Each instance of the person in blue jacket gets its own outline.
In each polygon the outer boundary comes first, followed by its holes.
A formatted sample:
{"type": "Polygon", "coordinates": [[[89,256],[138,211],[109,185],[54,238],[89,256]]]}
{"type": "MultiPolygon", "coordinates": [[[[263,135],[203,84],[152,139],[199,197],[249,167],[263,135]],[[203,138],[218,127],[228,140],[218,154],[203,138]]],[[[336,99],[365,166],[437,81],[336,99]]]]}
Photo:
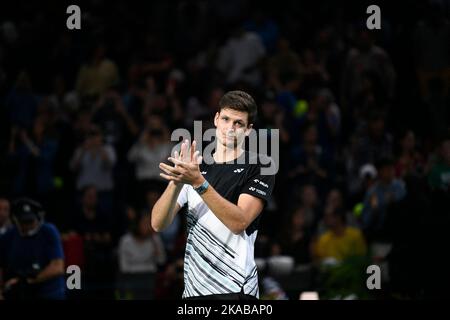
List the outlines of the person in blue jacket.
{"type": "Polygon", "coordinates": [[[0,299],[65,299],[64,256],[60,235],[56,227],[52,224],[44,221],[44,210],[40,204],[30,199],[22,198],[14,202],[12,208],[12,219],[15,225],[0,237],[0,299]]]}

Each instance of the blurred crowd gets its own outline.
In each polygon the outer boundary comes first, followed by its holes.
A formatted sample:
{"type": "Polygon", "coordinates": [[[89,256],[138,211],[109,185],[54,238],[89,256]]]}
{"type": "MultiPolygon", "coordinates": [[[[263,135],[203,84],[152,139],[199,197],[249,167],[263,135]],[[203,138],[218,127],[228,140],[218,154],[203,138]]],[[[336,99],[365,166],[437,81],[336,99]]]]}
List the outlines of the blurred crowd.
{"type": "Polygon", "coordinates": [[[382,30],[370,31],[365,26],[367,4],[302,1],[285,1],[266,7],[253,1],[206,1],[202,0],[152,1],[130,5],[123,1],[83,1],[81,31],[65,29],[65,8],[43,3],[18,1],[14,8],[0,11],[0,234],[9,226],[9,202],[22,195],[38,200],[46,210],[46,220],[54,224],[61,233],[66,265],[81,265],[84,290],[68,292],[72,298],[180,299],[183,288],[182,274],[186,224],[181,213],[167,230],[157,234],[149,228],[150,211],[166,184],[159,178],[158,164],[166,160],[176,142],[169,138],[176,128],[193,129],[193,120],[203,120],[203,129],[210,128],[220,98],[227,90],[241,89],[253,95],[259,107],[256,128],[280,129],[280,166],[272,199],[262,214],[255,254],[259,261],[262,298],[297,297],[302,290],[314,290],[332,298],[359,292],[358,284],[365,287],[366,266],[375,263],[382,266],[384,296],[405,298],[430,297],[445,295],[449,276],[441,261],[446,256],[446,234],[450,227],[450,46],[449,1],[417,1],[406,13],[387,2],[382,7],[382,30]],[[307,276],[292,280],[294,274],[307,276]]]}

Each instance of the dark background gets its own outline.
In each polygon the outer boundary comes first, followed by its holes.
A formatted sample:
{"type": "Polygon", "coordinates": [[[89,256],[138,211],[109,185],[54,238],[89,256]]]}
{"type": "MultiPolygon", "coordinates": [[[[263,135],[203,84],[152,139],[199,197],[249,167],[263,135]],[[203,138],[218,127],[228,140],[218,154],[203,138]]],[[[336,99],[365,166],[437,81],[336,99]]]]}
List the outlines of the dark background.
{"type": "MultiPolygon", "coordinates": [[[[48,221],[56,224],[65,239],[74,231],[86,241],[86,233],[109,234],[108,247],[85,252],[85,270],[95,282],[102,277],[100,286],[74,294],[74,298],[117,298],[117,246],[122,236],[133,227],[141,212],[147,210],[163,185],[155,179],[141,179],[135,175],[136,166],[126,155],[144,131],[154,135],[154,147],[167,143],[155,127],[167,132],[183,127],[190,128],[189,120],[210,120],[216,110],[217,95],[232,89],[244,89],[253,95],[260,109],[256,128],[279,128],[284,130],[281,145],[281,165],[273,198],[262,215],[256,254],[260,258],[272,257],[275,244],[282,244],[294,211],[313,212],[313,224],[304,227],[305,243],[294,249],[281,248],[283,253],[295,257],[296,265],[311,266],[311,272],[298,274],[298,278],[278,278],[278,283],[288,296],[295,299],[302,290],[317,290],[331,297],[358,292],[358,298],[417,299],[448,296],[449,274],[445,267],[450,210],[449,185],[433,181],[433,169],[441,168],[444,175],[450,173],[448,156],[449,132],[450,34],[448,1],[417,1],[400,3],[396,1],[279,1],[267,4],[257,1],[133,1],[78,1],[82,14],[81,30],[66,30],[67,2],[17,1],[1,4],[0,67],[0,194],[10,200],[22,196],[34,197],[45,205],[48,221]],[[384,260],[389,266],[390,277],[376,294],[359,289],[334,293],[322,280],[308,248],[320,234],[329,193],[335,188],[342,196],[341,210],[347,213],[347,222],[360,229],[368,246],[366,261],[351,263],[347,272],[365,280],[364,266],[373,262],[371,246],[375,242],[389,243],[393,248],[384,260]],[[101,130],[105,142],[114,149],[117,159],[111,171],[112,185],[102,191],[96,186],[98,218],[95,223],[84,221],[82,199],[87,186],[77,184],[78,174],[69,164],[77,148],[83,144],[93,125],[101,130]],[[396,179],[405,183],[406,196],[385,206],[386,219],[375,234],[353,213],[355,204],[363,203],[367,192],[361,185],[360,167],[368,162],[379,168],[387,158],[393,165],[396,179]],[[239,28],[255,33],[265,50],[251,70],[261,75],[258,81],[228,80],[229,67],[217,67],[221,50],[239,28]],[[91,81],[82,78],[83,67],[94,64],[95,56],[99,64],[107,60],[114,75],[101,78],[102,87],[90,88],[91,81]],[[310,130],[316,130],[316,138],[311,138],[316,162],[326,173],[325,179],[312,170],[302,174],[292,172],[295,167],[307,165],[310,156],[304,145],[310,130]],[[381,7],[381,30],[366,30],[366,7],[375,3],[381,7]],[[32,156],[17,131],[28,133],[29,139],[48,153],[41,157],[32,156]],[[281,55],[277,45],[281,39],[290,44],[289,57],[281,55]],[[414,136],[413,149],[403,152],[402,142],[406,135],[414,136]],[[372,56],[361,54],[364,40],[377,48],[372,56]],[[316,204],[309,208],[307,190],[317,195],[316,204]],[[298,101],[309,106],[306,112],[295,109],[298,101]],[[33,129],[38,122],[44,133],[38,137],[33,129]],[[333,125],[326,121],[331,113],[333,125]],[[371,124],[379,127],[372,132],[371,124]],[[98,270],[89,269],[96,263],[98,270]]],[[[170,245],[164,241],[168,259],[158,268],[154,298],[171,299],[179,297],[180,289],[177,274],[184,247],[184,222],[182,218],[170,245]]],[[[341,275],[347,285],[354,278],[341,275]]]]}

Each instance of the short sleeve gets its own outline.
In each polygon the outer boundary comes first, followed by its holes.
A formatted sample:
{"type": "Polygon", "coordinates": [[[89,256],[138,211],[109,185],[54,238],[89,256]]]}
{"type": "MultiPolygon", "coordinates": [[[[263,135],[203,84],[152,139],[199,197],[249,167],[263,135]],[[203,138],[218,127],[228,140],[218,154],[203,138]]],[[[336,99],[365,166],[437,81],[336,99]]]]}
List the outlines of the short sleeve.
{"type": "Polygon", "coordinates": [[[241,193],[249,194],[259,198],[267,202],[271,195],[274,187],[275,181],[275,174],[270,175],[262,174],[261,169],[263,168],[259,165],[255,165],[250,172],[246,181],[241,189],[241,193]]]}
{"type": "Polygon", "coordinates": [[[48,248],[47,246],[49,260],[62,259],[64,259],[64,255],[63,251],[61,238],[59,233],[55,226],[50,224],[49,225],[47,238],[48,240],[48,248]]]}
{"type": "Polygon", "coordinates": [[[180,193],[177,199],[177,203],[182,207],[187,203],[187,191],[188,185],[185,184],[180,192],[180,193]]]}

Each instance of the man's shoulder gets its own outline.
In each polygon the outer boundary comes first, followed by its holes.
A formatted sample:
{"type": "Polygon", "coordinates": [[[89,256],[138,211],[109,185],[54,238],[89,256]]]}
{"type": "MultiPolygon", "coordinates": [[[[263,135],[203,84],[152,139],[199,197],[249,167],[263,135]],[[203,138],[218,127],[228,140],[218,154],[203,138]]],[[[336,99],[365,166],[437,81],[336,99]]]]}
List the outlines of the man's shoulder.
{"type": "Polygon", "coordinates": [[[352,226],[347,226],[346,228],[346,232],[349,237],[356,238],[360,238],[362,235],[362,233],[360,229],[352,226]]]}
{"type": "Polygon", "coordinates": [[[14,226],[10,226],[3,234],[0,234],[0,242],[4,241],[7,242],[14,236],[14,234],[18,233],[18,232],[17,228],[13,225],[14,226]]]}
{"type": "Polygon", "coordinates": [[[134,241],[134,239],[131,233],[129,232],[127,232],[121,237],[119,241],[119,245],[126,246],[132,244],[134,241]]]}
{"type": "Polygon", "coordinates": [[[274,161],[274,159],[266,154],[253,152],[254,151],[245,151],[246,155],[246,160],[249,165],[252,165],[258,167],[267,167],[271,165],[274,161]]]}
{"type": "Polygon", "coordinates": [[[48,222],[44,222],[41,227],[41,229],[40,231],[47,235],[54,236],[58,236],[59,238],[59,232],[57,226],[52,223],[48,222]]]}

